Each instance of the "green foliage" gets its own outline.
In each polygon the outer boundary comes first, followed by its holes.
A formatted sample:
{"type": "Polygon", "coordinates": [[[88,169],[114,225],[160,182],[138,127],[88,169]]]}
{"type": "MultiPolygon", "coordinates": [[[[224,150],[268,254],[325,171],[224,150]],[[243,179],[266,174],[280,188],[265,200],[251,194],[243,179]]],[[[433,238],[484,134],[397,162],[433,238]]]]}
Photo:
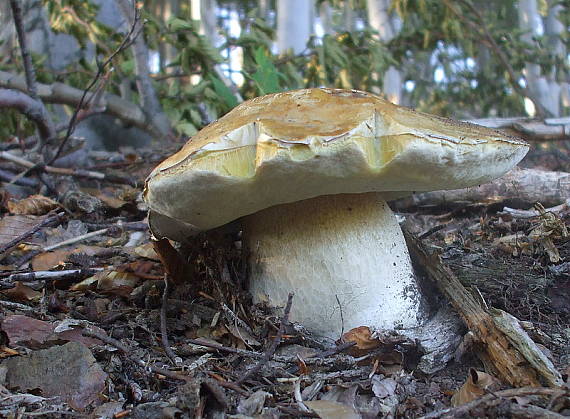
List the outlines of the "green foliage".
{"type": "MultiPolygon", "coordinates": [[[[268,1],[269,12],[260,13],[260,3],[252,0],[218,0],[218,5],[237,12],[241,32],[233,37],[220,16],[218,24],[223,43],[216,48],[200,31],[200,22],[191,20],[189,2],[178,2],[178,13],[165,19],[158,13],[163,7],[161,0],[148,0],[143,9],[145,43],[159,59],[155,86],[163,108],[180,134],[190,136],[203,126],[206,119],[217,118],[238,104],[236,90],[245,99],[269,93],[298,88],[320,86],[350,88],[379,92],[383,84],[382,77],[390,66],[395,66],[412,88],[406,90],[404,102],[422,110],[461,117],[524,115],[523,99],[517,92],[494,48],[485,36],[489,35],[506,57],[516,76],[520,79],[528,62],[537,63],[544,73],[552,74],[560,81],[569,79],[568,58],[554,52],[549,34],[537,36],[528,43],[518,25],[518,0],[393,0],[391,10],[401,18],[401,29],[390,42],[379,41],[378,36],[365,25],[360,25],[358,30],[346,30],[345,11],[349,8],[360,22],[366,22],[366,0],[327,0],[333,11],[330,24],[337,30],[320,38],[311,37],[303,54],[278,56],[272,53],[275,36],[275,1],[268,1]],[[231,90],[219,69],[229,68],[228,53],[239,49],[243,58],[241,71],[245,78],[244,84],[231,90]]],[[[95,58],[87,54],[60,73],[45,70],[46,60],[42,55],[33,55],[39,81],[47,83],[58,81],[83,89],[92,79],[100,63],[118,47],[125,32],[115,32],[96,21],[97,7],[92,1],[68,0],[43,0],[54,30],[74,36],[83,49],[89,44],[95,45],[95,58]]],[[[127,50],[115,57],[112,64],[115,70],[109,76],[106,90],[119,95],[128,84],[130,99],[137,102],[135,63],[131,51],[127,50]]],[[[13,60],[0,60],[3,69],[23,73],[19,56],[16,52],[13,60]]],[[[1,115],[0,125],[25,132],[26,128],[14,126],[14,116],[1,115]]],[[[565,1],[559,19],[567,28],[570,24],[570,8],[565,1]]],[[[539,0],[540,11],[545,16],[556,1],[539,0]]],[[[570,50],[570,36],[564,31],[559,39],[570,50]]],[[[325,0],[317,0],[318,7],[325,0]]]]}
{"type": "Polygon", "coordinates": [[[255,82],[259,95],[263,95],[282,91],[282,87],[280,85],[280,80],[283,76],[278,71],[268,54],[263,47],[258,47],[255,53],[255,63],[257,70],[251,75],[244,71],[244,74],[255,82]]]}
{"type": "Polygon", "coordinates": [[[226,106],[228,110],[238,105],[238,101],[233,93],[220,79],[215,76],[211,75],[210,79],[213,85],[215,93],[221,98],[223,102],[226,106]]]}

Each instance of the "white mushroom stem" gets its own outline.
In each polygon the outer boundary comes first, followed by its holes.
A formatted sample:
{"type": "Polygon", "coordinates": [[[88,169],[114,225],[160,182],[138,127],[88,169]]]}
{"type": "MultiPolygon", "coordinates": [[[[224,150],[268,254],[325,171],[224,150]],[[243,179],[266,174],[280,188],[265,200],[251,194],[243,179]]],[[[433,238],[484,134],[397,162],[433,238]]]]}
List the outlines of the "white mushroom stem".
{"type": "Polygon", "coordinates": [[[289,319],[303,325],[314,334],[335,339],[339,338],[342,332],[358,326],[368,326],[385,329],[407,329],[419,326],[425,315],[420,292],[413,273],[410,259],[402,232],[392,211],[378,193],[323,196],[295,203],[272,207],[246,217],[244,221],[244,242],[249,251],[250,277],[250,289],[255,302],[266,302],[272,306],[284,306],[289,292],[295,293],[289,319]]]}

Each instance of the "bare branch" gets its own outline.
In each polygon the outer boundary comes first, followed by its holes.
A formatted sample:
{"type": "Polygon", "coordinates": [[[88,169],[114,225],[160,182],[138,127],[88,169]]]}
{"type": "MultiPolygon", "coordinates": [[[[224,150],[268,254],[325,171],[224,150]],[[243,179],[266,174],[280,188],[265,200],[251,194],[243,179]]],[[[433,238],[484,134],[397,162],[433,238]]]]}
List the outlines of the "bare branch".
{"type": "MultiPolygon", "coordinates": [[[[101,96],[100,106],[105,108],[105,113],[119,119],[127,124],[135,126],[155,137],[160,137],[161,133],[149,122],[144,112],[139,106],[116,95],[106,93],[101,96]]],[[[63,104],[76,107],[79,105],[84,106],[81,100],[85,91],[68,86],[62,83],[44,84],[38,83],[38,96],[46,103],[52,103],[63,104]]],[[[26,92],[26,84],[24,78],[7,72],[0,71],[0,87],[15,89],[26,92]]],[[[90,101],[93,94],[89,92],[83,102],[90,101]]]]}
{"type": "Polygon", "coordinates": [[[56,131],[52,120],[45,107],[41,101],[33,98],[25,93],[17,90],[7,89],[0,88],[0,108],[12,108],[17,110],[24,115],[35,124],[38,129],[41,138],[44,143],[48,140],[56,136],[56,131]]]}

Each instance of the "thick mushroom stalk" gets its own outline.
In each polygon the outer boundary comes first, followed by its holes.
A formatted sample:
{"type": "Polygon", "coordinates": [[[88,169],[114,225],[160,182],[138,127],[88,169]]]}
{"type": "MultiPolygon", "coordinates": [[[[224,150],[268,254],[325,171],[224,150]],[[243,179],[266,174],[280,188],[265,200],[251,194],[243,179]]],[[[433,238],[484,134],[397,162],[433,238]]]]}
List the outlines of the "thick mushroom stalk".
{"type": "Polygon", "coordinates": [[[358,326],[371,325],[385,329],[410,329],[418,326],[427,315],[423,306],[402,232],[394,215],[379,193],[325,195],[291,204],[275,206],[246,217],[244,221],[244,242],[249,250],[250,289],[255,302],[266,302],[271,306],[284,305],[289,291],[295,293],[290,319],[303,325],[314,333],[324,337],[338,339],[342,332],[358,326]]]}
{"type": "Polygon", "coordinates": [[[524,141],[487,128],[437,117],[394,105],[367,92],[320,88],[277,93],[256,98],[242,104],[195,135],[180,151],[157,166],[148,177],[144,196],[150,210],[149,223],[155,236],[182,241],[189,235],[222,226],[235,220],[244,219],[244,238],[251,255],[251,290],[257,301],[267,300],[272,305],[283,305],[290,291],[296,292],[291,318],[318,335],[337,338],[340,332],[358,326],[411,329],[421,324],[425,314],[400,229],[381,194],[400,195],[420,191],[469,187],[490,181],[504,174],[523,158],[529,147],[524,141]]]}

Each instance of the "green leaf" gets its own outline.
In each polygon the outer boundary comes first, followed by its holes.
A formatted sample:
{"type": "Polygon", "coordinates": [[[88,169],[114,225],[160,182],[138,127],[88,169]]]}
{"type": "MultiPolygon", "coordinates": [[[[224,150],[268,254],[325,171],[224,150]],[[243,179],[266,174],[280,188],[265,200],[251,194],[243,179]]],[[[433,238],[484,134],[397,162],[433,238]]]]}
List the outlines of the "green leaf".
{"type": "Polygon", "coordinates": [[[175,31],[173,32],[184,30],[190,30],[190,31],[194,30],[194,28],[191,22],[175,17],[174,17],[169,20],[167,24],[170,30],[175,31]]]}
{"type": "Polygon", "coordinates": [[[254,74],[251,75],[245,74],[255,82],[261,95],[282,91],[282,89],[279,82],[280,74],[275,66],[266,53],[263,47],[257,47],[254,58],[258,69],[254,74]]]}
{"type": "Polygon", "coordinates": [[[188,122],[183,122],[181,123],[176,125],[176,129],[180,132],[188,136],[192,136],[195,135],[198,131],[197,129],[192,123],[188,122]]]}
{"type": "Polygon", "coordinates": [[[219,79],[211,74],[210,79],[216,93],[222,100],[226,106],[230,109],[238,105],[238,102],[232,91],[219,79]]]}

